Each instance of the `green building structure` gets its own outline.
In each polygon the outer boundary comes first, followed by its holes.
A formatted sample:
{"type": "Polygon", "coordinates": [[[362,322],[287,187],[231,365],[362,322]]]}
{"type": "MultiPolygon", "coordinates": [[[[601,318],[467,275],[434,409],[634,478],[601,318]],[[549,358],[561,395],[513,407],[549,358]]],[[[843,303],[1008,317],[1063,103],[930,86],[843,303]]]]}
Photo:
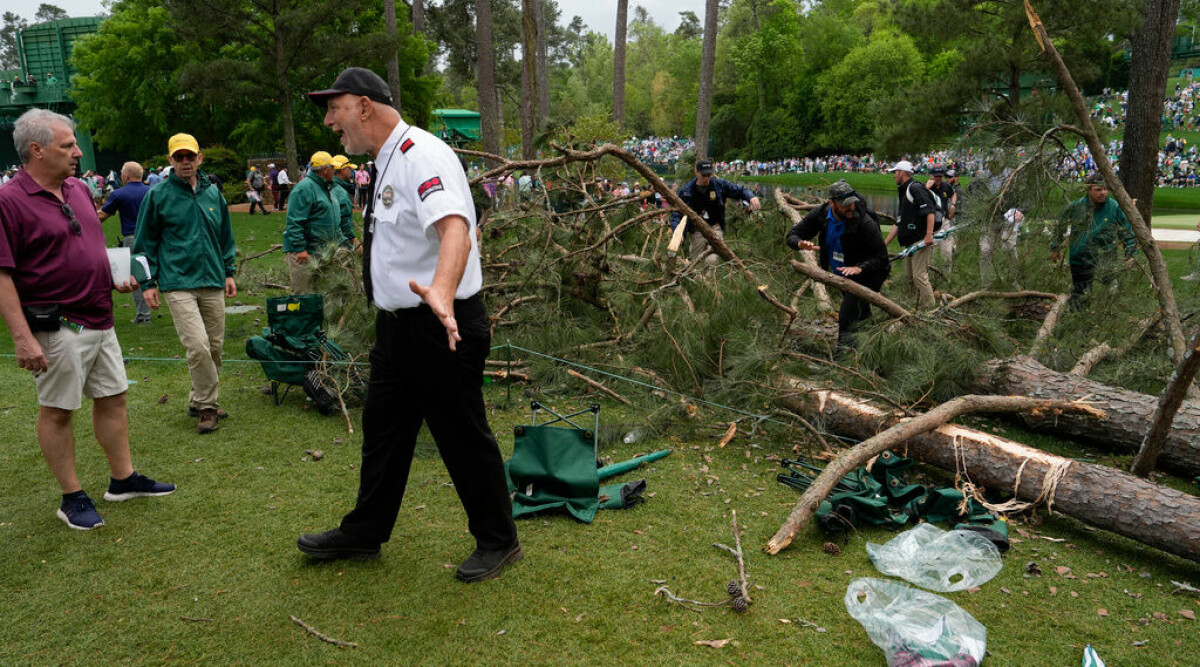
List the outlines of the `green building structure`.
{"type": "MultiPolygon", "coordinates": [[[[83,17],[50,21],[25,28],[18,33],[18,51],[21,69],[0,71],[0,169],[20,163],[12,137],[15,120],[30,108],[44,108],[72,117],[76,106],[71,97],[70,79],[76,73],[70,62],[75,41],[83,36],[97,32],[102,17],[83,17]]],[[[76,136],[83,155],[80,164],[80,171],[97,170],[97,156],[88,129],[76,127],[76,136]]]]}
{"type": "Polygon", "coordinates": [[[432,114],[433,120],[430,131],[448,144],[457,147],[481,140],[481,116],[479,112],[461,109],[435,109],[432,114]]]}

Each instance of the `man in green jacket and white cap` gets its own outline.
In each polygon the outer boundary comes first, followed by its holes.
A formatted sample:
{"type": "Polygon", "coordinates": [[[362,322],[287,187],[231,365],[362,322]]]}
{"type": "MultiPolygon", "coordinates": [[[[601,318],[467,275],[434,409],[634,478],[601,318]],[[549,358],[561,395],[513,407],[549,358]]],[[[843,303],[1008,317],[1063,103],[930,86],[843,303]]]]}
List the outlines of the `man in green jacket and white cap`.
{"type": "Polygon", "coordinates": [[[172,171],[164,182],[147,193],[140,210],[133,250],[145,254],[149,265],[151,280],[145,283],[144,297],[148,305],[157,310],[164,300],[171,311],[177,333],[185,348],[192,385],[189,397],[189,415],[198,418],[197,431],[204,434],[217,430],[218,419],[227,416],[218,406],[218,374],[221,364],[225,324],[224,299],[236,296],[237,291],[234,279],[236,250],[227,203],[216,186],[199,169],[203,159],[197,141],[189,134],[176,134],[169,139],[168,147],[172,171]]]}
{"type": "Polygon", "coordinates": [[[308,175],[293,187],[288,203],[286,223],[283,238],[283,249],[289,273],[292,294],[309,293],[311,274],[310,257],[329,243],[340,244],[345,240],[340,228],[341,218],[339,205],[333,194],[334,163],[332,156],[328,152],[320,151],[311,155],[308,175]]]}

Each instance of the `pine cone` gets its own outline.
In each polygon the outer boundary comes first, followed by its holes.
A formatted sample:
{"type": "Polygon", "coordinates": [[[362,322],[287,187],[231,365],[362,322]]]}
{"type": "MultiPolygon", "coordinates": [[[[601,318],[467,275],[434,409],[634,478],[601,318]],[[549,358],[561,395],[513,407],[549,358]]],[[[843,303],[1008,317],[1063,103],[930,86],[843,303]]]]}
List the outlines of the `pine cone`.
{"type": "Polygon", "coordinates": [[[748,602],[744,597],[738,596],[733,599],[732,608],[733,606],[734,611],[740,614],[744,614],[748,612],[748,602]]]}
{"type": "Polygon", "coordinates": [[[840,554],[841,550],[839,546],[832,542],[827,542],[823,545],[823,549],[825,553],[836,556],[840,554]]]}
{"type": "Polygon", "coordinates": [[[728,594],[732,597],[737,597],[741,595],[741,590],[739,582],[736,580],[731,580],[727,585],[727,590],[728,594]]]}

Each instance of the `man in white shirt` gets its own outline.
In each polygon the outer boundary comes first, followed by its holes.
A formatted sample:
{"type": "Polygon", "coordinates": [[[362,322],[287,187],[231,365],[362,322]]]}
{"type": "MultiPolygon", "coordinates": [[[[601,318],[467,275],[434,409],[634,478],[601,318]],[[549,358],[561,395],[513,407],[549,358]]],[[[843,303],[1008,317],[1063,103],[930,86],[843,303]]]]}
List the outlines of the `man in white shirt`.
{"type": "Polygon", "coordinates": [[[388,85],[373,71],[350,67],[339,75],[331,89],[309,93],[310,99],[326,109],[325,124],[339,136],[347,154],[371,153],[378,169],[364,219],[364,280],[367,296],[377,304],[376,342],[370,354],[371,374],[363,415],[363,456],[356,506],[334,530],[299,537],[298,549],[318,559],[375,558],[391,535],[404,494],[418,432],[423,422],[428,425],[464,507],[477,548],[457,569],[456,576],[466,583],[492,578],[523,556],[513,520],[501,454],[488,425],[482,392],[483,367],[490,348],[489,320],[481,294],[482,278],[473,202],[465,173],[452,150],[429,132],[407,125],[393,106],[388,85]]]}
{"type": "Polygon", "coordinates": [[[288,174],[286,164],[279,169],[277,176],[277,180],[279,185],[279,201],[274,210],[286,210],[287,200],[291,190],[292,183],[288,174]]]}

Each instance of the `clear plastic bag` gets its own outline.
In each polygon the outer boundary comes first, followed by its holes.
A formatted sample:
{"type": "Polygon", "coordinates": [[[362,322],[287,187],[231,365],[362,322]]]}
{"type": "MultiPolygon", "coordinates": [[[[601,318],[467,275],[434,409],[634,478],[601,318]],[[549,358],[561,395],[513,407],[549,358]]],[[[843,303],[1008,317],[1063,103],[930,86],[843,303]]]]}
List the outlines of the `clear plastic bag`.
{"type": "Polygon", "coordinates": [[[898,535],[884,545],[868,543],[866,549],[874,565],[885,574],[902,578],[915,585],[938,592],[954,592],[981,585],[992,579],[1002,568],[1001,554],[995,544],[978,533],[960,530],[944,531],[930,524],[921,524],[898,535]]]}
{"type": "Polygon", "coordinates": [[[859,577],[849,584],[844,601],[847,610],[866,630],[872,642],[884,651],[889,667],[976,667],[981,662],[986,650],[986,629],[965,611],[950,600],[894,581],[859,577]]]}

